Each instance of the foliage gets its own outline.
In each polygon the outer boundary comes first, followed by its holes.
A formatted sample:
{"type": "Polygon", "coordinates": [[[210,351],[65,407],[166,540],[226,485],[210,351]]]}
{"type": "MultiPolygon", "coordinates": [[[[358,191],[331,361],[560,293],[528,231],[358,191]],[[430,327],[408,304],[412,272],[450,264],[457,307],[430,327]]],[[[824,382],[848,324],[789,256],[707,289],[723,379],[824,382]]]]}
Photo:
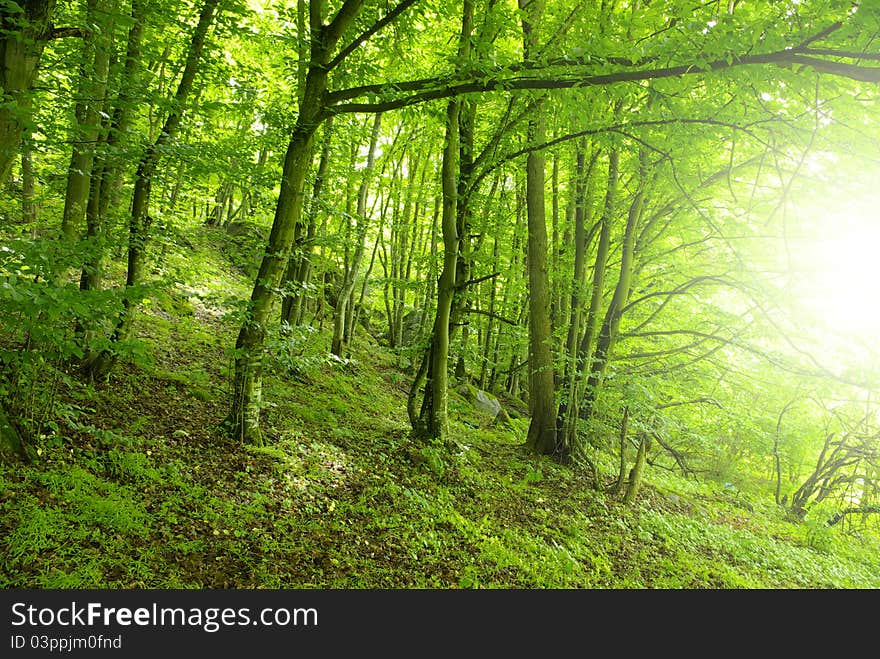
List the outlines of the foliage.
{"type": "Polygon", "coordinates": [[[877,586],[879,319],[867,302],[877,277],[870,214],[876,205],[878,15],[865,2],[543,3],[425,2],[313,4],[314,16],[299,15],[305,4],[223,2],[215,21],[200,21],[206,41],[199,56],[196,20],[207,2],[53,3],[33,26],[4,19],[3,100],[0,113],[0,424],[3,587],[392,587],[857,588],[877,586]],[[509,423],[492,423],[458,393],[480,389],[499,399],[509,423]],[[428,415],[431,437],[413,437],[405,420],[428,415]],[[32,49],[18,60],[14,42],[32,49]]]}

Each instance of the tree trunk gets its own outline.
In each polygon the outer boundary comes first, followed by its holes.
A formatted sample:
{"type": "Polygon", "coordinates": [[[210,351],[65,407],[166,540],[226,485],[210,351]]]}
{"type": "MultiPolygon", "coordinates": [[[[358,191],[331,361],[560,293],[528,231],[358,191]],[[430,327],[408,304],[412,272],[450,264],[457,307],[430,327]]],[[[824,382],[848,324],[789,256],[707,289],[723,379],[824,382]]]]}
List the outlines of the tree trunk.
{"type": "Polygon", "coordinates": [[[649,447],[649,435],[643,431],[640,435],[640,441],[634,465],[630,472],[628,486],[623,501],[624,505],[631,505],[638,493],[641,483],[649,447]]]}
{"type": "MultiPolygon", "coordinates": [[[[497,287],[494,281],[490,281],[488,317],[482,348],[482,353],[481,366],[479,380],[479,387],[484,390],[486,389],[488,384],[489,364],[489,358],[491,347],[491,343],[494,327],[494,317],[496,310],[497,287]]],[[[493,243],[493,253],[492,272],[498,272],[499,260],[499,240],[496,232],[493,243]]]]}
{"type": "Polygon", "coordinates": [[[583,303],[586,291],[586,255],[588,247],[588,239],[586,225],[587,184],[598,155],[598,149],[591,160],[589,170],[586,165],[585,142],[583,139],[577,147],[575,172],[574,257],[570,300],[568,330],[565,347],[565,364],[563,370],[562,384],[563,390],[556,421],[556,446],[561,459],[568,460],[572,451],[572,434],[569,427],[572,419],[567,415],[569,399],[574,391],[580,368],[578,357],[578,341],[581,332],[583,303]]]}
{"type": "Polygon", "coordinates": [[[626,453],[629,409],[627,405],[624,409],[623,417],[621,421],[621,426],[619,440],[620,447],[619,462],[619,469],[617,481],[613,490],[613,495],[619,495],[623,490],[626,480],[626,453]]]}
{"type": "Polygon", "coordinates": [[[56,4],[55,0],[30,0],[23,2],[12,0],[0,12],[0,90],[2,94],[0,105],[0,185],[5,183],[10,174],[13,162],[17,159],[20,141],[31,116],[31,104],[30,95],[43,49],[52,32],[52,17],[56,4]]]}
{"type": "Polygon", "coordinates": [[[284,280],[286,293],[282,301],[281,319],[293,327],[301,323],[305,306],[305,302],[308,297],[307,289],[311,278],[312,268],[311,254],[316,233],[316,221],[320,206],[323,187],[329,163],[332,139],[332,117],[325,122],[322,147],[305,224],[305,236],[301,231],[295,231],[295,252],[289,261],[284,280]],[[292,292],[287,291],[292,286],[296,290],[292,292]]]}
{"type": "Polygon", "coordinates": [[[35,223],[37,218],[36,205],[36,191],[35,178],[33,166],[33,143],[31,139],[30,132],[26,131],[27,133],[22,140],[21,157],[21,171],[22,181],[21,204],[22,222],[26,224],[31,224],[35,223]]]}
{"type": "Polygon", "coordinates": [[[595,340],[604,292],[610,243],[611,226],[616,210],[617,185],[619,173],[619,153],[613,148],[609,155],[607,185],[602,215],[599,222],[599,236],[592,276],[590,301],[585,325],[580,336],[580,341],[574,360],[574,376],[570,383],[570,388],[565,392],[559,413],[562,418],[561,441],[572,454],[579,453],[581,448],[577,433],[581,397],[583,396],[583,384],[591,372],[591,353],[595,340]]]}
{"type": "Polygon", "coordinates": [[[296,226],[302,219],[304,181],[313,153],[315,131],[326,117],[323,102],[327,85],[330,56],[340,38],[359,13],[362,2],[346,1],[330,24],[324,24],[321,13],[322,3],[312,1],[309,6],[312,35],[310,63],[306,77],[298,117],[285,155],[279,195],[270,236],[253,289],[247,314],[237,337],[231,409],[223,424],[232,436],[246,443],[261,445],[263,441],[259,418],[262,401],[262,367],[266,328],[277,288],[280,284],[289,259],[296,226]]]}
{"type": "Polygon", "coordinates": [[[630,205],[621,250],[621,259],[620,272],[613,296],[605,315],[598,337],[585,393],[584,415],[589,418],[593,412],[598,389],[604,377],[617,337],[620,320],[631,290],[634,270],[634,252],[637,229],[642,216],[647,184],[647,171],[646,155],[642,149],[640,156],[639,186],[630,205]]]}
{"type": "MultiPolygon", "coordinates": [[[[459,194],[461,148],[460,137],[462,100],[454,98],[447,103],[446,132],[441,173],[442,193],[442,211],[440,223],[443,240],[443,263],[437,286],[437,301],[428,360],[424,398],[415,433],[424,439],[449,442],[448,409],[448,361],[450,338],[450,327],[459,263],[460,244],[458,200],[459,194]]],[[[467,61],[470,55],[474,8],[472,0],[463,0],[461,29],[458,48],[458,57],[461,62],[467,61]]]]}
{"type": "Polygon", "coordinates": [[[104,110],[109,71],[113,28],[111,13],[109,21],[106,4],[100,0],[88,0],[86,19],[88,24],[96,28],[84,36],[81,58],[79,90],[75,110],[75,117],[71,132],[72,150],[69,164],[61,226],[62,237],[71,244],[76,240],[85,220],[95,152],[102,123],[101,116],[104,110]]]}
{"type": "Polygon", "coordinates": [[[334,329],[331,346],[331,353],[340,357],[344,356],[347,334],[352,330],[353,310],[349,307],[354,304],[353,293],[366,246],[365,241],[369,222],[367,216],[367,197],[375,163],[376,148],[381,127],[381,113],[377,113],[374,117],[366,165],[363,171],[359,189],[356,213],[356,244],[351,263],[345,272],[343,282],[338,295],[334,318],[334,329]]]}
{"type": "MultiPolygon", "coordinates": [[[[527,445],[533,450],[541,454],[556,454],[555,427],[556,412],[554,404],[555,387],[551,345],[550,302],[550,290],[547,263],[547,237],[544,198],[544,156],[538,152],[533,152],[527,158],[527,185],[529,316],[529,396],[531,419],[528,434],[527,445]]],[[[530,128],[530,142],[544,142],[544,132],[542,121],[538,118],[530,128]]]]}
{"type": "Polygon", "coordinates": [[[143,0],[133,0],[131,10],[131,26],[128,33],[125,58],[115,105],[108,128],[102,155],[97,156],[93,164],[88,203],[86,210],[86,239],[91,242],[80,277],[80,290],[97,290],[101,284],[105,247],[102,238],[108,210],[120,190],[126,159],[122,151],[132,120],[133,100],[131,96],[135,83],[135,78],[140,68],[140,50],[147,5],[143,0]]]}
{"type": "MultiPolygon", "coordinates": [[[[129,237],[126,285],[126,294],[123,298],[123,310],[110,340],[114,345],[128,338],[134,320],[137,302],[132,289],[143,282],[146,251],[152,219],[149,214],[149,207],[152,183],[163,149],[174,137],[182,119],[186,103],[194,83],[207,33],[215,17],[215,13],[219,0],[205,0],[194,32],[184,68],[174,99],[173,108],[164,123],[155,142],[147,148],[139,163],[136,173],[129,222],[129,237]]],[[[87,363],[86,367],[91,379],[104,379],[115,364],[117,356],[112,348],[102,352],[87,363]]]]}
{"type": "Polygon", "coordinates": [[[775,503],[780,506],[781,498],[781,493],[782,473],[781,460],[779,450],[781,430],[781,426],[784,416],[796,401],[792,400],[783,408],[778,416],[775,433],[773,450],[776,480],[775,493],[775,503]]]}
{"type": "MultiPolygon", "coordinates": [[[[528,237],[527,243],[529,296],[529,400],[531,419],[526,443],[530,449],[540,454],[552,455],[557,452],[555,432],[556,419],[554,369],[551,346],[552,332],[550,318],[551,294],[547,261],[548,242],[545,203],[545,158],[542,151],[536,150],[529,153],[526,164],[527,188],[526,194],[528,237]]],[[[522,22],[524,59],[528,61],[537,54],[537,24],[542,18],[544,3],[539,0],[519,0],[520,10],[524,12],[522,22]]],[[[546,142],[544,123],[541,114],[545,104],[539,100],[536,104],[535,117],[529,122],[528,141],[531,145],[546,142]]]]}
{"type": "MultiPolygon", "coordinates": [[[[424,398],[416,433],[424,439],[447,441],[449,432],[448,421],[448,375],[449,327],[455,287],[455,280],[459,250],[459,240],[456,209],[457,203],[457,166],[460,152],[458,141],[460,102],[452,99],[447,105],[446,142],[443,153],[442,178],[443,201],[442,206],[441,227],[443,239],[443,265],[437,284],[437,304],[432,332],[432,340],[429,355],[424,398]]],[[[465,0],[465,21],[470,7],[470,0],[465,0]]]]}

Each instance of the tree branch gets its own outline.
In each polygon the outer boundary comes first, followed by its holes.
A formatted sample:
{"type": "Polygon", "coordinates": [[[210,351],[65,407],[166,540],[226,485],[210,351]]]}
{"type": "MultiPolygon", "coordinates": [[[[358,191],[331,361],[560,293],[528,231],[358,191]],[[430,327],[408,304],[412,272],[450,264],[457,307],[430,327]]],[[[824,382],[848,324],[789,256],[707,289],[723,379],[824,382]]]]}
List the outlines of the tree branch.
{"type": "Polygon", "coordinates": [[[684,401],[678,401],[655,406],[655,409],[660,410],[679,406],[695,404],[709,404],[717,407],[723,410],[723,406],[714,399],[705,397],[684,401]]]}
{"type": "Polygon", "coordinates": [[[361,9],[364,0],[346,0],[331,22],[322,28],[323,45],[330,50],[339,41],[346,29],[355,18],[361,9]]]}
{"type": "Polygon", "coordinates": [[[466,281],[456,287],[458,289],[463,289],[467,287],[481,282],[490,279],[500,276],[501,272],[495,272],[495,273],[466,281]]]}
{"type": "Polygon", "coordinates": [[[362,33],[340,51],[327,65],[327,69],[331,70],[337,66],[358,47],[383,28],[398,18],[404,12],[419,0],[401,0],[401,2],[392,10],[362,33]]]}
{"type": "Polygon", "coordinates": [[[53,27],[47,37],[48,40],[52,40],[70,37],[77,37],[81,38],[85,36],[86,32],[83,28],[77,27],[70,26],[66,27],[53,27]]]}
{"type": "Polygon", "coordinates": [[[479,309],[471,308],[465,310],[466,313],[471,314],[477,314],[486,316],[511,325],[516,327],[518,324],[517,322],[488,311],[483,310],[479,309]]]}
{"type": "MultiPolygon", "coordinates": [[[[469,73],[480,79],[465,81],[452,77],[388,83],[341,90],[327,94],[328,111],[332,114],[358,112],[371,113],[397,109],[429,101],[480,92],[564,89],[608,85],[618,83],[680,77],[753,65],[771,64],[785,67],[798,64],[813,68],[817,71],[865,82],[880,82],[880,69],[824,60],[806,55],[793,48],[768,53],[727,58],[701,64],[687,64],[660,68],[566,77],[540,78],[531,76],[483,75],[477,70],[469,73]],[[370,103],[341,103],[346,100],[368,95],[381,95],[392,91],[412,92],[409,96],[370,103]]],[[[828,50],[827,55],[853,59],[853,52],[828,50]]],[[[814,37],[803,44],[812,43],[814,37]]],[[[857,53],[858,58],[868,57],[857,53]]]]}
{"type": "Polygon", "coordinates": [[[814,35],[810,37],[794,48],[794,50],[801,51],[809,45],[823,39],[839,29],[844,25],[841,21],[837,21],[814,35]]]}
{"type": "Polygon", "coordinates": [[[837,513],[826,522],[826,526],[833,526],[840,522],[845,516],[852,514],[875,514],[880,513],[880,505],[869,505],[871,506],[859,507],[855,507],[844,510],[837,513]]]}
{"type": "Polygon", "coordinates": [[[685,294],[693,287],[703,283],[712,283],[737,288],[738,284],[717,276],[706,275],[694,278],[680,285],[673,290],[669,291],[658,291],[646,294],[630,302],[623,307],[622,313],[625,313],[633,307],[651,298],[659,296],[670,297],[685,294]]]}

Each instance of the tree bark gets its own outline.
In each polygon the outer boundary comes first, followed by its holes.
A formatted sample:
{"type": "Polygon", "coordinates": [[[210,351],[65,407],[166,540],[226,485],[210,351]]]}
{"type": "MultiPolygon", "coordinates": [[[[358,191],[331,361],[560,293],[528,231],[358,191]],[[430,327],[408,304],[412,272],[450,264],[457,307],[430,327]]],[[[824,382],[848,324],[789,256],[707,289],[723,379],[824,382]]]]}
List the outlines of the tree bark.
{"type": "Polygon", "coordinates": [[[97,290],[101,285],[105,246],[102,239],[108,211],[119,192],[123,178],[123,169],[126,165],[124,150],[132,120],[134,100],[132,96],[137,74],[141,67],[140,54],[144,23],[148,6],[144,0],[133,0],[130,15],[131,25],[128,33],[125,57],[112,114],[109,124],[102,154],[97,156],[93,165],[86,215],[86,239],[92,243],[88,250],[80,277],[80,290],[97,290]]]}
{"type": "Polygon", "coordinates": [[[35,177],[33,165],[33,143],[29,131],[25,131],[26,134],[22,140],[21,157],[22,193],[21,194],[21,205],[22,223],[31,224],[35,223],[37,218],[36,205],[36,190],[35,177]]]}
{"type": "MultiPolygon", "coordinates": [[[[532,450],[540,454],[552,455],[557,452],[555,426],[556,419],[554,369],[551,346],[552,330],[550,319],[551,294],[547,261],[548,243],[545,202],[545,160],[542,150],[528,153],[526,165],[526,197],[528,233],[527,246],[529,297],[529,404],[531,417],[526,444],[532,450]]],[[[522,12],[523,53],[526,61],[537,54],[538,35],[537,26],[542,17],[544,6],[543,0],[519,0],[519,7],[522,12]]],[[[529,121],[528,141],[531,145],[546,142],[544,121],[541,115],[545,103],[537,101],[534,118],[529,121]]]]}
{"type": "Polygon", "coordinates": [[[5,183],[11,172],[13,162],[18,158],[18,150],[21,138],[31,118],[31,103],[30,96],[43,50],[52,32],[52,18],[55,8],[56,0],[29,0],[22,2],[11,0],[0,12],[0,90],[3,94],[0,98],[0,185],[5,183]]]}
{"type": "Polygon", "coordinates": [[[588,246],[588,233],[586,229],[587,201],[588,182],[598,156],[598,150],[595,151],[588,168],[586,162],[586,141],[582,140],[577,147],[575,172],[574,229],[574,257],[570,299],[568,329],[565,347],[565,365],[563,370],[562,385],[563,389],[556,420],[556,439],[557,451],[561,459],[566,460],[570,459],[577,429],[570,426],[577,419],[576,414],[569,414],[569,407],[577,408],[576,403],[569,405],[572,399],[576,400],[576,384],[580,376],[582,361],[578,347],[581,334],[584,300],[586,293],[586,257],[588,246]]]}
{"type": "MultiPolygon", "coordinates": [[[[175,136],[185,111],[185,106],[195,80],[207,34],[214,20],[219,0],[205,0],[194,32],[182,75],[173,100],[174,104],[154,143],[147,148],[140,161],[136,172],[129,221],[129,236],[126,283],[126,293],[123,298],[123,309],[110,342],[115,345],[127,338],[134,321],[137,303],[133,289],[143,282],[146,252],[152,220],[149,214],[149,207],[153,178],[164,148],[175,136]]],[[[117,361],[117,355],[112,348],[102,352],[85,365],[91,379],[105,379],[117,361]]]]}
{"type": "Polygon", "coordinates": [[[323,22],[323,3],[319,0],[309,2],[311,37],[311,55],[297,120],[285,154],[280,189],[270,236],[252,292],[246,316],[236,340],[234,372],[231,409],[223,424],[231,435],[245,443],[263,445],[259,414],[262,403],[262,366],[266,329],[275,295],[289,259],[296,226],[302,219],[304,182],[313,154],[315,132],[326,116],[324,106],[331,54],[340,39],[361,10],[362,0],[346,0],[329,25],[323,22]]]}
{"type": "Polygon", "coordinates": [[[641,483],[644,469],[646,462],[650,439],[645,431],[640,434],[640,441],[634,465],[630,472],[628,486],[623,501],[624,505],[631,505],[638,493],[641,483]]]}
{"type": "Polygon", "coordinates": [[[647,182],[647,165],[645,153],[640,151],[640,168],[638,188],[630,204],[621,250],[621,262],[619,275],[612,299],[606,311],[602,326],[599,332],[584,396],[583,416],[589,418],[593,413],[597,393],[605,374],[617,337],[620,320],[631,291],[634,272],[635,240],[639,223],[643,212],[647,182]]]}
{"type": "Polygon", "coordinates": [[[611,227],[616,210],[616,203],[619,172],[619,152],[613,148],[609,154],[607,184],[603,210],[599,222],[599,236],[592,274],[590,301],[584,328],[580,335],[580,341],[576,352],[574,376],[560,406],[560,415],[562,424],[560,441],[572,454],[579,453],[581,448],[577,433],[584,383],[589,377],[592,371],[591,353],[596,337],[604,294],[610,243],[611,227]]]}
{"type": "Polygon", "coordinates": [[[89,0],[86,15],[87,24],[95,26],[82,40],[82,47],[79,89],[71,135],[72,147],[67,178],[61,228],[62,237],[71,244],[78,238],[79,232],[84,225],[96,148],[102,123],[101,116],[104,109],[110,63],[113,28],[112,15],[107,19],[107,8],[102,0],[89,0]]]}
{"type": "MultiPolygon", "coordinates": [[[[446,115],[446,134],[441,171],[442,205],[440,224],[443,242],[443,264],[437,283],[437,301],[427,362],[427,369],[423,400],[417,424],[413,429],[416,435],[426,440],[449,442],[448,403],[448,363],[451,332],[450,328],[457,285],[461,245],[459,203],[460,166],[462,149],[460,138],[462,101],[456,98],[448,101],[446,115]]],[[[464,0],[458,50],[459,62],[466,62],[470,57],[474,9],[473,0],[464,0]]]]}
{"type": "Polygon", "coordinates": [[[329,164],[332,139],[332,118],[325,122],[321,153],[310,200],[304,236],[301,229],[294,232],[295,253],[291,256],[285,275],[285,291],[292,286],[296,291],[286,292],[282,302],[281,320],[292,326],[299,325],[302,321],[306,301],[308,297],[307,289],[311,278],[312,268],[311,254],[316,233],[317,216],[319,212],[324,182],[329,164]]]}
{"type": "Polygon", "coordinates": [[[619,440],[620,449],[619,460],[619,468],[617,481],[612,491],[614,495],[618,495],[622,492],[626,482],[626,452],[629,414],[629,408],[627,405],[622,416],[619,440]]]}
{"type": "Polygon", "coordinates": [[[375,114],[373,123],[367,157],[367,163],[363,170],[357,199],[356,220],[356,243],[351,263],[345,272],[338,296],[334,316],[334,329],[330,352],[342,358],[346,347],[346,337],[352,329],[353,313],[349,306],[354,304],[353,293],[366,247],[365,243],[369,222],[367,215],[367,197],[375,165],[376,148],[381,127],[382,114],[375,114]]]}

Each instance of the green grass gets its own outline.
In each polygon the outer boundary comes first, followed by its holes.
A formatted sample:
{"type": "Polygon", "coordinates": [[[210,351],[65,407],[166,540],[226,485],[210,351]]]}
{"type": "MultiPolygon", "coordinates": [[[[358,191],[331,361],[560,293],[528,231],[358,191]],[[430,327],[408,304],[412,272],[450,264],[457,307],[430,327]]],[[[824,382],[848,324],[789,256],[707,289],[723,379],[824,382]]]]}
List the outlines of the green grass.
{"type": "MultiPolygon", "coordinates": [[[[190,271],[184,288],[205,291],[177,302],[160,300],[142,313],[137,326],[152,358],[117,369],[108,384],[95,388],[72,382],[62,393],[68,412],[33,464],[0,464],[0,588],[630,588],[880,588],[880,543],[875,525],[857,533],[789,520],[768,500],[649,468],[645,488],[630,509],[595,489],[587,474],[529,454],[523,445],[528,419],[515,419],[509,429],[494,429],[459,397],[452,396],[453,435],[460,449],[453,456],[415,442],[409,436],[405,410],[407,378],[398,370],[395,357],[362,332],[356,339],[352,361],[344,365],[325,358],[330,336],[318,331],[299,338],[296,350],[274,364],[266,374],[264,424],[270,443],[262,448],[242,447],[219,432],[228,402],[229,347],[237,329],[234,319],[217,310],[218,292],[244,288],[211,260],[199,279],[190,271]]],[[[191,238],[199,259],[216,259],[216,236],[209,231],[191,238]]]]}

